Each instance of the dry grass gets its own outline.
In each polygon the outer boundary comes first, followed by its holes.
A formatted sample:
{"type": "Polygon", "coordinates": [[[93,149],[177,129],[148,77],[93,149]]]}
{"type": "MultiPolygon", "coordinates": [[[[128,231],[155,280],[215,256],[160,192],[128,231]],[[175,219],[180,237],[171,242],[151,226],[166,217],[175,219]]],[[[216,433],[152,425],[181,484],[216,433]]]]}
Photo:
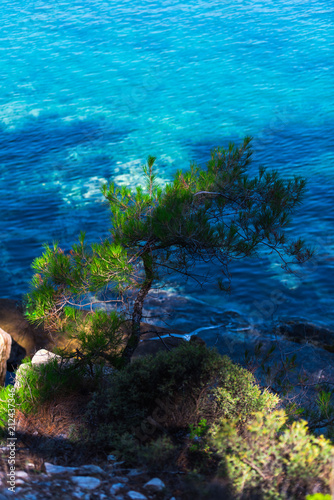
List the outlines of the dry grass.
{"type": "MultiPolygon", "coordinates": [[[[84,428],[83,414],[90,397],[89,395],[74,394],[64,397],[56,397],[53,401],[42,404],[34,414],[25,415],[21,411],[17,411],[16,416],[16,434],[17,438],[16,459],[16,466],[18,470],[25,470],[27,467],[27,463],[33,463],[35,470],[40,471],[45,460],[57,463],[59,457],[62,464],[79,464],[84,462],[89,456],[89,451],[82,447],[80,441],[77,443],[69,439],[75,432],[78,436],[84,428]]],[[[8,466],[5,450],[0,457],[0,465],[3,470],[8,471],[8,466]]]]}

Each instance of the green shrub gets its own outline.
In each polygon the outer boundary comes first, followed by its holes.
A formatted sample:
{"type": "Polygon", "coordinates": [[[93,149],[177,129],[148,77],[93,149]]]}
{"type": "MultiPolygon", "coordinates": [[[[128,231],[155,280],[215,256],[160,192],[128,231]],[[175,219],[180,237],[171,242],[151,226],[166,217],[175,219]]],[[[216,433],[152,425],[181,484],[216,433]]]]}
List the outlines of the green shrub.
{"type": "Polygon", "coordinates": [[[95,385],[94,380],[87,377],[87,372],[85,367],[81,367],[75,364],[65,363],[59,363],[54,359],[47,363],[38,365],[33,365],[30,361],[22,372],[20,369],[20,383],[16,393],[16,399],[21,411],[26,412],[32,412],[41,404],[54,398],[59,395],[65,396],[75,393],[86,393],[93,389],[95,385]]]}
{"type": "Polygon", "coordinates": [[[320,487],[323,492],[329,492],[329,484],[332,465],[334,458],[334,448],[331,443],[322,436],[316,437],[308,433],[307,423],[303,420],[287,425],[287,417],[284,411],[280,410],[267,414],[257,413],[252,421],[247,424],[241,433],[238,429],[236,422],[223,421],[213,429],[211,442],[221,457],[221,468],[223,473],[228,475],[232,483],[236,498],[246,498],[250,495],[260,492],[264,499],[304,499],[306,494],[313,493],[315,487],[320,487]]]}
{"type": "MultiPolygon", "coordinates": [[[[70,338],[74,339],[77,346],[76,352],[77,360],[77,364],[85,365],[90,368],[94,364],[104,365],[106,361],[117,367],[120,363],[122,348],[123,336],[120,327],[124,320],[120,315],[113,311],[109,313],[101,310],[90,313],[79,311],[69,307],[67,309],[69,319],[66,325],[66,332],[70,338]]],[[[56,351],[64,357],[73,357],[75,354],[68,353],[66,349],[56,351]]]]}
{"type": "Polygon", "coordinates": [[[187,343],[169,352],[161,352],[156,357],[148,356],[137,360],[114,374],[108,388],[103,387],[95,393],[89,405],[86,418],[92,429],[92,437],[102,446],[110,446],[124,434],[133,434],[141,444],[145,444],[166,432],[172,435],[178,434],[181,430],[185,436],[191,424],[196,426],[202,419],[206,419],[209,425],[222,417],[237,418],[244,423],[254,411],[271,409],[277,405],[278,398],[266,391],[262,392],[256,385],[253,375],[241,367],[233,364],[227,356],[222,357],[214,350],[210,350],[203,346],[187,343]],[[98,426],[100,431],[95,432],[98,426]]]}
{"type": "Polygon", "coordinates": [[[8,419],[10,418],[10,414],[12,411],[12,407],[15,411],[15,402],[12,391],[12,386],[5,387],[0,387],[0,442],[5,438],[7,434],[8,424],[8,419]]]}
{"type": "Polygon", "coordinates": [[[93,378],[89,379],[84,376],[85,372],[84,368],[73,364],[58,364],[56,360],[52,360],[47,364],[33,365],[30,360],[24,360],[19,373],[19,383],[14,392],[12,392],[13,386],[2,387],[0,390],[0,428],[3,435],[6,432],[8,419],[8,408],[10,402],[12,407],[26,414],[37,412],[39,407],[45,402],[51,400],[60,395],[64,396],[75,393],[87,393],[95,387],[96,383],[93,378]]]}

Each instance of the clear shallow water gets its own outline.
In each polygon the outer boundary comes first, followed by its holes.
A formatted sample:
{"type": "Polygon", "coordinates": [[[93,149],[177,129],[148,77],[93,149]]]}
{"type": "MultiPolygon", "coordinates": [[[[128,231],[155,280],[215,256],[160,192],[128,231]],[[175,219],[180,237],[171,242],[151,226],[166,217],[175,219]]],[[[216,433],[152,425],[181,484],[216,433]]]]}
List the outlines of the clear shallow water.
{"type": "Polygon", "coordinates": [[[187,168],[191,160],[205,162],[212,147],[240,140],[248,133],[254,137],[254,163],[276,168],[284,175],[299,174],[308,178],[308,193],[291,229],[302,234],[317,247],[317,256],[298,279],[284,274],[272,257],[262,262],[243,262],[232,268],[232,295],[221,295],[213,285],[200,290],[188,285],[174,289],[188,297],[173,323],[185,328],[211,317],[208,304],[217,310],[235,309],[259,322],[269,320],[272,315],[299,316],[334,326],[334,235],[333,194],[334,174],[334,4],[328,1],[199,1],[189,2],[136,0],[132,1],[74,0],[44,1],[4,1],[0,14],[0,223],[0,297],[18,298],[27,291],[31,261],[41,253],[42,243],[56,239],[70,246],[82,228],[92,242],[107,235],[108,214],[99,191],[101,182],[111,179],[134,186],[141,181],[141,165],[149,153],[157,156],[161,181],[169,180],[178,168],[187,168]]]}

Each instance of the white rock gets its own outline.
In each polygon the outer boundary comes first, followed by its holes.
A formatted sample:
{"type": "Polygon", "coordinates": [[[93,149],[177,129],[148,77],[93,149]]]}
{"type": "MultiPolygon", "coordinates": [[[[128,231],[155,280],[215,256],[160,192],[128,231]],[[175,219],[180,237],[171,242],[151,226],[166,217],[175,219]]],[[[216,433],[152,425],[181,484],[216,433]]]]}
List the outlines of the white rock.
{"type": "Polygon", "coordinates": [[[90,490],[95,489],[101,485],[101,481],[97,478],[88,476],[74,476],[70,479],[81,488],[90,490]]]}
{"type": "Polygon", "coordinates": [[[78,469],[75,467],[67,467],[55,465],[47,462],[44,463],[44,464],[46,471],[47,474],[59,474],[68,472],[72,473],[77,471],[78,469]]]}
{"type": "Polygon", "coordinates": [[[117,459],[115,455],[108,455],[107,458],[108,461],[116,461],[117,459]]]}
{"type": "MultiPolygon", "coordinates": [[[[61,356],[55,354],[51,352],[44,349],[41,349],[36,352],[31,361],[32,365],[38,366],[49,362],[51,360],[56,358],[59,363],[61,360],[61,356]]],[[[14,387],[16,390],[22,384],[24,384],[25,376],[25,371],[31,366],[27,363],[21,364],[16,372],[14,387]]]]}
{"type": "Polygon", "coordinates": [[[29,480],[29,474],[28,476],[27,472],[23,471],[17,471],[16,473],[16,477],[24,480],[29,480]]]}
{"type": "Polygon", "coordinates": [[[36,365],[45,364],[54,359],[57,359],[57,362],[61,362],[61,356],[55,354],[45,349],[39,349],[35,354],[32,359],[32,364],[36,365]]]}
{"type": "Polygon", "coordinates": [[[126,494],[132,499],[130,500],[147,500],[147,497],[140,493],[135,491],[131,491],[126,494]]]}
{"type": "Polygon", "coordinates": [[[117,483],[113,485],[112,485],[110,489],[110,493],[113,495],[116,494],[119,490],[125,487],[125,484],[123,483],[117,483]]]}
{"type": "Polygon", "coordinates": [[[147,488],[152,490],[153,491],[162,491],[165,487],[165,483],[164,485],[163,481],[158,478],[154,478],[148,482],[144,485],[144,488],[147,488]]]}

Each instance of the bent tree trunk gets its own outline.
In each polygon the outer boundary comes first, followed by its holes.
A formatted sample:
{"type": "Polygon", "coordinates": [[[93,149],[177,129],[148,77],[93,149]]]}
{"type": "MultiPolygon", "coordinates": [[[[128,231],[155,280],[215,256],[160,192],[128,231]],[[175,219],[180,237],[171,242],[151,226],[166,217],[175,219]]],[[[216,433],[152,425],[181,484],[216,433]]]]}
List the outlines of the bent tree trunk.
{"type": "Polygon", "coordinates": [[[139,343],[141,333],[140,332],[140,325],[142,317],[142,312],[144,301],[152,285],[154,277],[153,267],[153,263],[151,255],[147,252],[142,255],[145,274],[145,279],[135,300],[133,310],[132,316],[131,333],[126,347],[123,352],[123,359],[125,363],[129,363],[134,352],[139,343]]]}

